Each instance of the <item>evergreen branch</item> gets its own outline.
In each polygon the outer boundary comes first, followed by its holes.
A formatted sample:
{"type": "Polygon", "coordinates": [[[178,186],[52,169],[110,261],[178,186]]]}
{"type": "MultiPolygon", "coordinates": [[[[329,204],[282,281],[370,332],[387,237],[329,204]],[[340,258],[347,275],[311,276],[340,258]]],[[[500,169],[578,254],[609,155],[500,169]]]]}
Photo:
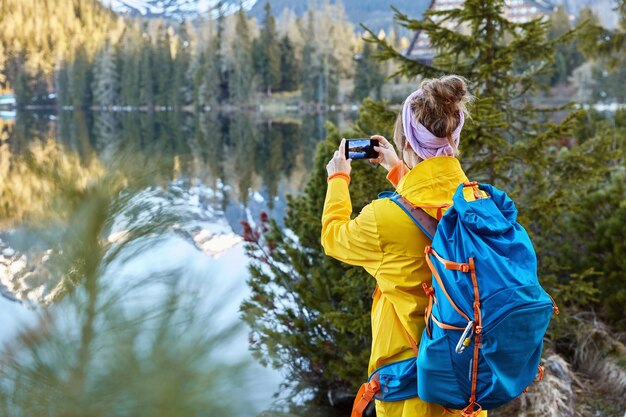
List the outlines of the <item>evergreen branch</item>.
{"type": "Polygon", "coordinates": [[[366,37],[362,38],[367,42],[373,43],[378,45],[379,49],[372,54],[378,61],[383,62],[389,60],[393,60],[400,63],[400,69],[395,73],[388,77],[389,78],[401,73],[408,76],[422,75],[425,76],[437,76],[443,73],[443,71],[427,64],[408,58],[407,56],[396,50],[385,39],[381,39],[371,30],[361,23],[361,27],[371,36],[368,38],[366,37]]]}
{"type": "Polygon", "coordinates": [[[593,23],[589,18],[580,24],[581,29],[581,33],[578,39],[581,51],[588,58],[606,58],[612,68],[616,68],[620,63],[624,61],[624,56],[623,51],[626,50],[626,32],[620,32],[616,30],[609,30],[600,25],[593,23]]]}

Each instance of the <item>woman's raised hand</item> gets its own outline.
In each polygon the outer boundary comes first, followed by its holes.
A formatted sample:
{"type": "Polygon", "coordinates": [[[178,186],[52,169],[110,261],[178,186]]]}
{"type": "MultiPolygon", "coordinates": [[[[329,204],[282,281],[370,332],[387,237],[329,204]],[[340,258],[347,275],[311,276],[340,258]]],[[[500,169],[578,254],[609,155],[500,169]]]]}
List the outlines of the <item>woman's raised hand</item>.
{"type": "Polygon", "coordinates": [[[379,146],[375,146],[374,149],[379,153],[379,157],[375,159],[368,160],[373,163],[378,163],[382,166],[389,172],[400,160],[393,146],[385,137],[378,135],[374,135],[370,138],[379,140],[379,146]]]}
{"type": "Polygon", "coordinates": [[[351,159],[346,160],[345,155],[345,150],[346,140],[347,139],[343,138],[340,144],[338,151],[335,151],[334,155],[327,165],[327,172],[329,176],[336,173],[340,172],[349,175],[351,171],[351,159]]]}

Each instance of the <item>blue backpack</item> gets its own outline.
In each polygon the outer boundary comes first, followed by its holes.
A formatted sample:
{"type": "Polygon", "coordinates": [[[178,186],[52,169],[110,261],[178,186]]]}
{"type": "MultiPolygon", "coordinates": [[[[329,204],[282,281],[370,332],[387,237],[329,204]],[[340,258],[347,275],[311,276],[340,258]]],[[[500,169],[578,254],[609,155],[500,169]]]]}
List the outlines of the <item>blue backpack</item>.
{"type": "MultiPolygon", "coordinates": [[[[427,402],[439,404],[447,408],[463,410],[463,416],[475,416],[481,411],[496,408],[518,397],[534,380],[538,371],[541,377],[544,372],[539,365],[542,351],[543,339],[553,312],[558,313],[558,308],[538,282],[536,254],[526,231],[516,222],[517,211],[513,202],[505,193],[490,185],[467,183],[459,185],[453,197],[453,204],[438,222],[397,194],[382,194],[400,206],[433,242],[426,249],[426,260],[433,274],[432,287],[422,284],[430,303],[425,311],[426,329],[422,335],[417,358],[387,365],[373,372],[362,392],[373,391],[368,396],[385,401],[395,401],[417,396],[427,402]],[[465,187],[473,187],[477,200],[466,202],[463,191],[465,187]],[[487,197],[482,197],[478,189],[486,193],[487,197]]],[[[363,407],[365,400],[357,398],[363,407]]]]}

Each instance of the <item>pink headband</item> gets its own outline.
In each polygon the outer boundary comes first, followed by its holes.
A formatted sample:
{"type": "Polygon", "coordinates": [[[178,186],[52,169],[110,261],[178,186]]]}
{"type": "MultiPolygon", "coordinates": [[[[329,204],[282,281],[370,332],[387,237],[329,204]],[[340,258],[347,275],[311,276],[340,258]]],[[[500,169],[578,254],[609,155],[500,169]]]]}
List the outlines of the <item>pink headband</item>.
{"type": "MultiPolygon", "coordinates": [[[[454,151],[447,138],[437,137],[425,127],[415,119],[414,113],[411,109],[411,102],[416,97],[422,96],[423,90],[419,89],[414,92],[405,100],[402,111],[402,119],[405,136],[411,147],[419,157],[425,160],[437,156],[454,156],[454,151]]],[[[457,127],[452,133],[452,139],[458,148],[460,137],[460,133],[464,124],[464,113],[459,111],[460,121],[457,127]]]]}

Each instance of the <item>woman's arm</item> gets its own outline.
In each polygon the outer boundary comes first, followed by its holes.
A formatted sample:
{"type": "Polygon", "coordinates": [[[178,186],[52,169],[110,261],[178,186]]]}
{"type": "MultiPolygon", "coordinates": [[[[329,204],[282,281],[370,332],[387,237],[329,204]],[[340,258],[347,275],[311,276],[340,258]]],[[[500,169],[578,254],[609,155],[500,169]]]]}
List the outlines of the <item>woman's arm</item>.
{"type": "Polygon", "coordinates": [[[347,180],[343,177],[334,177],[329,180],[322,218],[322,224],[321,243],[327,255],[348,264],[362,266],[374,275],[382,260],[382,254],[373,206],[371,203],[364,207],[360,214],[354,219],[350,219],[352,209],[347,180]]]}
{"type": "Polygon", "coordinates": [[[353,265],[363,266],[370,274],[374,275],[382,260],[382,256],[373,205],[369,203],[355,219],[351,220],[352,208],[348,185],[350,180],[350,160],[346,160],[344,150],[345,140],[343,140],[338,150],[327,166],[327,171],[329,175],[327,192],[322,217],[322,224],[321,243],[326,254],[343,262],[353,265]]]}
{"type": "Polygon", "coordinates": [[[397,187],[401,179],[409,170],[402,160],[398,158],[397,154],[393,146],[385,137],[378,135],[374,135],[370,138],[379,140],[380,146],[374,147],[375,150],[379,153],[379,157],[375,159],[370,159],[370,162],[379,164],[388,171],[387,179],[396,187],[397,187]]]}

